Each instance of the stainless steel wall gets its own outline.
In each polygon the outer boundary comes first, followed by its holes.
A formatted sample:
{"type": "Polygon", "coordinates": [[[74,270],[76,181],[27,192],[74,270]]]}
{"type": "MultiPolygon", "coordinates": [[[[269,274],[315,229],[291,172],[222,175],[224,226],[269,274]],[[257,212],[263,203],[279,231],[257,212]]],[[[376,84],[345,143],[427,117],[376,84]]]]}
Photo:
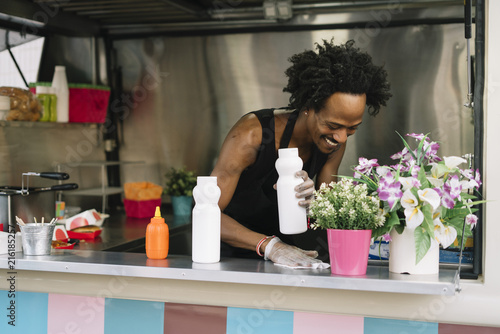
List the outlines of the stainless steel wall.
{"type": "Polygon", "coordinates": [[[467,92],[466,75],[466,51],[462,24],[407,26],[379,29],[324,30],[301,32],[277,32],[246,34],[232,34],[198,37],[170,37],[115,41],[119,64],[122,68],[125,88],[129,93],[119,98],[128,105],[124,120],[123,144],[120,153],[122,160],[143,160],[148,163],[143,173],[122,171],[126,180],[144,179],[162,184],[167,167],[184,165],[203,174],[209,174],[212,168],[223,140],[232,125],[245,113],[262,108],[286,106],[289,96],[281,92],[286,83],[285,70],[290,64],[286,59],[293,54],[313,47],[314,43],[333,37],[338,44],[354,38],[359,46],[371,54],[376,64],[384,64],[388,72],[394,96],[376,118],[367,116],[357,134],[348,141],[348,149],[341,168],[341,174],[351,174],[350,166],[356,163],[358,156],[377,158],[383,163],[390,162],[389,156],[403,148],[396,131],[402,134],[410,132],[430,133],[432,139],[441,142],[441,155],[462,155],[473,150],[473,128],[471,111],[463,106],[467,92]]]}
{"type": "MultiPolygon", "coordinates": [[[[125,93],[110,103],[123,102],[125,107],[120,158],[125,161],[146,161],[146,166],[131,165],[122,167],[122,182],[147,181],[164,184],[164,174],[168,167],[184,165],[202,175],[210,173],[223,140],[232,125],[245,113],[261,108],[286,106],[289,97],[281,91],[287,80],[283,73],[289,65],[287,59],[290,55],[313,47],[315,42],[334,37],[339,44],[353,37],[362,48],[372,54],[375,63],[385,64],[392,86],[393,97],[376,118],[365,117],[364,123],[356,135],[349,140],[348,149],[341,168],[341,174],[351,174],[350,166],[356,164],[358,156],[377,158],[383,163],[389,162],[388,156],[403,148],[396,133],[418,132],[431,133],[432,139],[442,142],[441,155],[462,155],[473,150],[473,128],[471,111],[463,107],[467,90],[466,79],[466,53],[462,24],[443,25],[418,25],[378,29],[324,30],[297,32],[278,32],[243,34],[231,34],[197,37],[166,37],[116,41],[118,65],[122,67],[125,93]]],[[[104,147],[99,129],[71,125],[25,124],[9,123],[0,125],[0,185],[21,185],[21,172],[53,170],[57,162],[70,163],[77,161],[105,160],[104,147]]],[[[77,43],[70,38],[65,45],[64,59],[80,61],[96,54],[92,42],[77,43]]],[[[95,168],[72,168],[70,181],[78,183],[83,188],[98,186],[101,181],[95,168]]],[[[99,78],[98,83],[104,83],[101,73],[97,74],[90,67],[80,74],[70,65],[69,75],[88,79],[99,78]]],[[[102,47],[99,56],[87,63],[102,63],[102,47]]],[[[52,184],[52,181],[37,180],[39,185],[52,184]]],[[[91,198],[82,198],[79,206],[91,198]]],[[[95,198],[95,207],[99,207],[99,198],[95,198]]]]}

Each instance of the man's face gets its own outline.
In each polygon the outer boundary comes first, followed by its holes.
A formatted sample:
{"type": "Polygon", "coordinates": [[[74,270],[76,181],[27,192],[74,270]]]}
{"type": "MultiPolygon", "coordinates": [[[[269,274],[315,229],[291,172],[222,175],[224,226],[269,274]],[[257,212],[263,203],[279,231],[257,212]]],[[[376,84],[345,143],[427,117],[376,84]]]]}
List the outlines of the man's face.
{"type": "Polygon", "coordinates": [[[317,112],[309,111],[308,116],[309,128],[311,132],[314,142],[320,151],[327,154],[332,153],[340,149],[342,145],[346,143],[348,137],[354,134],[361,123],[366,104],[366,94],[356,95],[346,93],[336,92],[327,99],[324,107],[317,112]]]}

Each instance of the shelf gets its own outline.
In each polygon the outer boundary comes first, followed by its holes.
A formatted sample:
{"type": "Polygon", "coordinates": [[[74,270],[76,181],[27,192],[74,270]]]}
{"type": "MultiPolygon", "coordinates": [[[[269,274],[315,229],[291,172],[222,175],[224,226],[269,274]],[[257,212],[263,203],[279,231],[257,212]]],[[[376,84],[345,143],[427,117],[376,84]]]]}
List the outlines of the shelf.
{"type": "MultiPolygon", "coordinates": [[[[100,171],[101,186],[92,188],[75,190],[70,192],[65,192],[64,195],[67,196],[102,196],[102,207],[101,212],[105,213],[106,206],[107,200],[107,196],[116,194],[120,194],[124,191],[122,187],[111,187],[107,186],[107,176],[106,167],[113,166],[133,165],[144,164],[144,161],[82,161],[84,162],[72,163],[71,164],[72,167],[98,167],[100,171]]],[[[61,167],[69,164],[63,163],[57,163],[57,171],[59,172],[63,171],[61,167]]]]}
{"type": "MultiPolygon", "coordinates": [[[[143,164],[146,162],[142,161],[83,161],[85,162],[71,163],[69,164],[73,167],[100,167],[115,166],[119,165],[138,164],[143,164]]],[[[60,163],[57,165],[59,166],[67,165],[68,164],[60,163]]]]}
{"type": "Polygon", "coordinates": [[[123,188],[119,187],[105,187],[104,189],[102,188],[93,188],[78,190],[76,190],[64,193],[65,196],[73,196],[77,195],[82,196],[96,196],[109,195],[118,194],[123,192],[123,188]]]}
{"type": "Polygon", "coordinates": [[[47,122],[15,121],[10,121],[0,120],[0,127],[23,128],[80,128],[84,127],[89,128],[96,128],[103,124],[91,123],[65,123],[51,122],[47,122]]]}

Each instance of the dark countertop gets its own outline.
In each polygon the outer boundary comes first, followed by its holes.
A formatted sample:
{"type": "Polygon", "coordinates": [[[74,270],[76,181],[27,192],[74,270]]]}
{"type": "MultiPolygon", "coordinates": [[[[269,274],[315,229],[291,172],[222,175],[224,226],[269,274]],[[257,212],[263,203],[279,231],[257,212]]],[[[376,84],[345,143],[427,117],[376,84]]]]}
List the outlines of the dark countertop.
{"type": "MultiPolygon", "coordinates": [[[[92,240],[80,240],[79,244],[74,247],[75,250],[109,251],[128,252],[136,252],[140,253],[144,252],[144,240],[147,226],[150,222],[150,218],[137,218],[127,217],[124,212],[111,213],[109,218],[106,218],[102,226],[102,231],[100,235],[92,240]]],[[[183,255],[190,255],[191,241],[190,243],[191,233],[191,216],[174,216],[171,214],[162,215],[169,228],[171,243],[171,252],[183,255]]]]}

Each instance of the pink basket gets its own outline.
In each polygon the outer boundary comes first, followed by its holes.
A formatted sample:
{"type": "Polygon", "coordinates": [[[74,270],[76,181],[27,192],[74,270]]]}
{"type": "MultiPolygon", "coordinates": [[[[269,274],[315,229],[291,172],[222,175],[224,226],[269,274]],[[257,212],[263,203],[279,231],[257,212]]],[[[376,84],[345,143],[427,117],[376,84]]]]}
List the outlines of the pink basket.
{"type": "Polygon", "coordinates": [[[90,123],[105,123],[110,93],[110,90],[89,88],[73,88],[69,87],[69,122],[90,123]]]}
{"type": "Polygon", "coordinates": [[[127,217],[140,218],[150,218],[154,217],[155,213],[156,206],[161,206],[161,199],[157,199],[140,201],[136,201],[132,200],[124,199],[124,206],[127,217]]]}

